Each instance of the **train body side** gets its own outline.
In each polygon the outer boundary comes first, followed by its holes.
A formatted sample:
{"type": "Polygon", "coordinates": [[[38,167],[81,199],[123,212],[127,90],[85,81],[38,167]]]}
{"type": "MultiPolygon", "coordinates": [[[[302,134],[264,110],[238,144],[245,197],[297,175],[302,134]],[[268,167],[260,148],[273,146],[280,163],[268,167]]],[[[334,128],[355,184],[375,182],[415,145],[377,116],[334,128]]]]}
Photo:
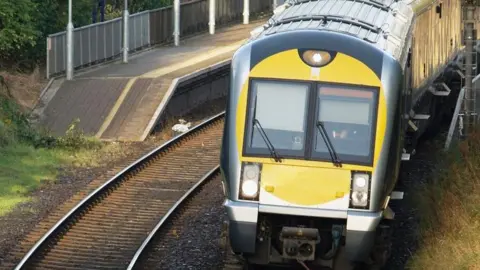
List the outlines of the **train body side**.
{"type": "Polygon", "coordinates": [[[415,17],[415,27],[413,32],[412,49],[412,90],[413,102],[417,101],[428,89],[428,88],[445,69],[450,62],[455,58],[462,49],[461,34],[462,29],[461,16],[461,1],[455,0],[442,0],[440,9],[440,1],[426,7],[422,10],[418,11],[415,17]]]}
{"type": "Polygon", "coordinates": [[[415,15],[414,27],[411,38],[410,66],[406,66],[405,75],[409,86],[407,113],[408,124],[406,132],[407,141],[405,148],[408,153],[414,153],[419,140],[424,135],[430,136],[435,134],[445,116],[450,116],[456,102],[460,88],[459,83],[462,79],[461,75],[461,69],[464,50],[461,39],[462,25],[461,17],[462,11],[461,1],[453,0],[444,0],[435,2],[418,11],[415,15]]]}

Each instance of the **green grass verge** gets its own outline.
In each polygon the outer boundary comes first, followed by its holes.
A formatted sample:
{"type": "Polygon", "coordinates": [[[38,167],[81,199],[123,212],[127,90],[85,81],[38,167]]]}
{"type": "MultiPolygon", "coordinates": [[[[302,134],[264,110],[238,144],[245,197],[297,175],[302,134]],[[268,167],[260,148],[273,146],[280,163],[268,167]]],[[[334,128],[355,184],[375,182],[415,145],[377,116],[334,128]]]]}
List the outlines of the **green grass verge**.
{"type": "Polygon", "coordinates": [[[40,131],[30,125],[25,114],[21,113],[18,106],[0,93],[0,216],[7,214],[19,204],[32,199],[29,195],[43,184],[49,184],[57,179],[58,168],[67,166],[72,167],[98,167],[106,157],[123,156],[123,152],[119,144],[105,144],[93,138],[85,136],[74,127],[79,122],[74,122],[64,136],[54,137],[45,132],[40,131]]]}
{"type": "Polygon", "coordinates": [[[0,149],[0,215],[3,215],[11,211],[13,207],[20,203],[25,202],[29,200],[28,193],[38,187],[41,182],[53,180],[56,178],[57,170],[57,166],[64,163],[61,156],[58,152],[45,149],[35,149],[31,146],[24,144],[12,144],[0,149]]]}
{"type": "Polygon", "coordinates": [[[449,152],[439,158],[440,162],[436,169],[435,176],[423,189],[419,190],[415,196],[421,217],[421,228],[419,232],[420,245],[419,249],[409,262],[408,269],[456,269],[480,269],[480,132],[469,135],[468,139],[461,142],[449,152]]]}

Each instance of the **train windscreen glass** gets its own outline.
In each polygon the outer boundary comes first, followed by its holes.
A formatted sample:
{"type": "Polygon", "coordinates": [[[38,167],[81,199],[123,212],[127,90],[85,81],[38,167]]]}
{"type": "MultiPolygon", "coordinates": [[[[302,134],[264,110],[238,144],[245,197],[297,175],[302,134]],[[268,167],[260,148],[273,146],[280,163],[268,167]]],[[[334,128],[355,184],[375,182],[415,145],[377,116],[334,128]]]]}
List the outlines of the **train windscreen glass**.
{"type": "Polygon", "coordinates": [[[250,140],[247,147],[250,153],[263,154],[269,154],[266,142],[261,133],[263,128],[267,138],[280,155],[296,155],[303,156],[305,147],[307,109],[308,107],[309,84],[303,83],[271,81],[253,81],[252,90],[250,101],[251,103],[249,120],[250,140]],[[257,124],[253,123],[257,119],[257,124]]]}
{"type": "MultiPolygon", "coordinates": [[[[318,104],[316,116],[318,121],[322,122],[339,157],[343,162],[370,163],[373,155],[373,144],[376,115],[376,92],[369,88],[357,88],[353,86],[322,85],[318,87],[318,104]]],[[[329,158],[328,148],[321,136],[322,136],[317,129],[315,139],[314,157],[319,158],[329,158]]]]}

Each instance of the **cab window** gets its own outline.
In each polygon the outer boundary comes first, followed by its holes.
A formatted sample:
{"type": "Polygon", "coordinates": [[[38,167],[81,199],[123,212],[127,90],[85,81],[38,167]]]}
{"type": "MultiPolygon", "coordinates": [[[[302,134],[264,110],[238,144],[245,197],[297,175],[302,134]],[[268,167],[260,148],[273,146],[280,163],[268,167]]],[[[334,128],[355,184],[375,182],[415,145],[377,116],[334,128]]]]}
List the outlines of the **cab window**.
{"type": "Polygon", "coordinates": [[[266,140],[270,141],[278,154],[285,156],[293,156],[304,157],[308,107],[308,99],[310,87],[310,83],[279,81],[253,80],[251,90],[250,97],[249,116],[247,128],[247,135],[246,153],[253,154],[270,155],[267,145],[266,140]]]}
{"type": "Polygon", "coordinates": [[[314,140],[314,147],[313,158],[320,159],[329,159],[330,157],[326,143],[322,136],[319,124],[322,124],[332,143],[337,154],[341,160],[345,162],[364,163],[371,163],[373,154],[373,143],[375,122],[376,100],[376,92],[369,88],[335,85],[319,85],[317,93],[316,126],[314,140]]]}

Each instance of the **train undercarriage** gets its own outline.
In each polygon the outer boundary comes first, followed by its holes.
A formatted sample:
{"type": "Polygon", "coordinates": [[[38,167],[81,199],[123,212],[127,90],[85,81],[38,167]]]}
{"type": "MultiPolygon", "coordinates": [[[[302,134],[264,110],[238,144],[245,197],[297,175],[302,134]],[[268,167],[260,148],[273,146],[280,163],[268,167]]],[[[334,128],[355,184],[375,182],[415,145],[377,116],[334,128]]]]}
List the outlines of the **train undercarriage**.
{"type": "MultiPolygon", "coordinates": [[[[416,152],[415,148],[416,148],[420,140],[432,138],[437,134],[443,122],[451,120],[461,86],[460,82],[455,76],[447,81],[446,80],[429,87],[429,89],[419,100],[414,108],[410,111],[410,115],[407,117],[408,125],[406,132],[404,151],[409,154],[414,155],[416,152]]],[[[408,158],[403,160],[408,160],[408,158]]]]}
{"type": "Polygon", "coordinates": [[[342,219],[315,218],[298,216],[288,216],[273,214],[259,214],[257,226],[256,245],[256,254],[237,254],[244,264],[244,269],[264,269],[265,266],[278,268],[299,269],[346,269],[381,269],[390,256],[392,243],[391,239],[394,221],[389,219],[383,219],[377,229],[369,261],[352,264],[346,259],[344,248],[346,241],[346,220],[342,219]]]}

